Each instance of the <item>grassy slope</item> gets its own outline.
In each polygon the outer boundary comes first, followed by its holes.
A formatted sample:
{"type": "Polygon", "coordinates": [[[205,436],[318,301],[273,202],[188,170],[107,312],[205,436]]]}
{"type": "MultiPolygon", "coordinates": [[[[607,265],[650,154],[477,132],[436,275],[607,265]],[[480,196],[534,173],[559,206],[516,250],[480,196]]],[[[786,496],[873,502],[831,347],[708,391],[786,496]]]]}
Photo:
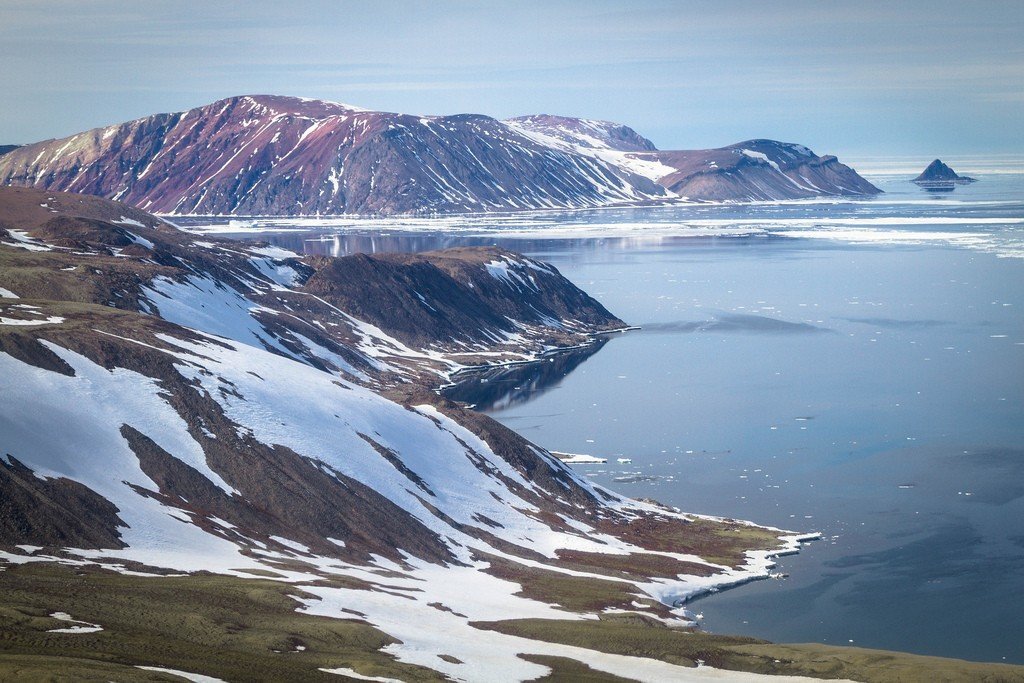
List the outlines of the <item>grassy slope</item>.
{"type": "MultiPolygon", "coordinates": [[[[441,680],[436,672],[398,662],[380,650],[394,639],[362,621],[333,619],[297,612],[297,588],[277,582],[209,575],[181,577],[133,577],[93,568],[34,563],[6,566],[0,573],[0,680],[132,681],[181,680],[172,676],[136,669],[137,665],[156,666],[203,674],[233,681],[286,680],[345,680],[318,669],[348,667],[362,674],[414,681],[441,680]],[[101,625],[104,631],[85,634],[47,633],[69,625],[48,616],[57,610],[69,613],[75,619],[101,625]]],[[[618,614],[595,621],[569,622],[533,619],[479,623],[474,625],[514,635],[617,654],[648,657],[691,667],[699,659],[710,665],[734,670],[879,682],[1024,681],[1024,667],[976,663],[863,649],[817,645],[776,645],[751,638],[724,636],[667,628],[652,618],[618,614]]],[[[527,659],[553,667],[549,681],[618,680],[568,658],[527,655],[527,659]]]]}
{"type": "Polygon", "coordinates": [[[34,563],[7,567],[0,574],[0,680],[37,680],[54,676],[59,680],[161,680],[154,675],[131,667],[138,665],[157,666],[208,675],[232,681],[293,680],[337,682],[343,678],[317,670],[323,668],[351,667],[362,674],[418,681],[440,680],[436,672],[398,662],[378,650],[395,640],[364,622],[326,618],[297,612],[296,588],[276,582],[208,575],[157,578],[126,576],[101,570],[34,563]],[[104,631],[84,634],[47,633],[49,629],[69,626],[48,616],[59,611],[103,627],[104,631]]]}
{"type": "Polygon", "coordinates": [[[610,653],[648,657],[682,665],[692,665],[698,660],[719,668],[770,674],[801,675],[829,679],[848,679],[873,683],[950,682],[992,682],[1009,683],[1024,680],[1024,667],[981,663],[868,649],[810,644],[774,644],[751,638],[724,636],[668,628],[653,620],[630,616],[611,616],[598,621],[564,622],[553,620],[530,619],[480,623],[474,625],[512,635],[582,647],[610,653]]]}

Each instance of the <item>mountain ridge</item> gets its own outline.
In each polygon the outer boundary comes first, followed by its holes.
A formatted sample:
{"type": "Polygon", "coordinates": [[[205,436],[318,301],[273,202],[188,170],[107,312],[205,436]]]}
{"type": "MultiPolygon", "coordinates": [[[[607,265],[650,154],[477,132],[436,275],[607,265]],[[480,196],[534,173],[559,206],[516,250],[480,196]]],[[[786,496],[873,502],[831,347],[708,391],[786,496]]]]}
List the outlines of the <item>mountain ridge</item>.
{"type": "Polygon", "coordinates": [[[828,172],[792,172],[784,150],[798,147],[765,148],[761,158],[729,159],[740,152],[725,148],[713,158],[728,167],[716,171],[706,158],[700,169],[695,158],[716,150],[663,152],[627,126],[595,120],[538,115],[500,121],[484,115],[421,116],[371,111],[327,101],[264,95],[233,97],[183,112],[160,114],[18,148],[0,157],[0,183],[93,194],[123,201],[155,213],[222,215],[379,215],[485,212],[646,204],[677,200],[734,200],[785,199],[827,195],[869,195],[879,191],[832,157],[818,157],[804,147],[801,169],[824,168],[828,172]],[[699,170],[702,182],[685,182],[699,170]]]}

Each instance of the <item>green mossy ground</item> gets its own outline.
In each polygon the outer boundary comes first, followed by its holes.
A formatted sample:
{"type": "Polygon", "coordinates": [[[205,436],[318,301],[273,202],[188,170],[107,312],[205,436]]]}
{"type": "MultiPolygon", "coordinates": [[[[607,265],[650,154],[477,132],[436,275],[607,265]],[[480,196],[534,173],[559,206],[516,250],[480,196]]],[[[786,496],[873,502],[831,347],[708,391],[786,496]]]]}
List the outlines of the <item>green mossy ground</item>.
{"type": "MultiPolygon", "coordinates": [[[[0,576],[0,681],[181,681],[173,675],[137,669],[142,664],[208,675],[230,681],[300,680],[337,682],[345,678],[319,669],[346,667],[365,675],[416,681],[442,680],[435,671],[398,662],[379,650],[395,640],[365,622],[321,617],[298,612],[300,589],[280,582],[209,575],[149,577],[127,576],[96,568],[33,563],[3,566],[0,576]],[[77,620],[101,625],[103,632],[75,634],[48,633],[69,625],[48,615],[64,611],[77,620]]],[[[740,671],[886,683],[963,681],[1006,682],[1024,681],[1024,667],[969,662],[862,649],[811,644],[777,645],[751,638],[723,636],[671,628],[641,615],[612,615],[593,622],[531,619],[478,623],[474,626],[522,637],[610,653],[651,658],[690,667],[700,660],[711,666],[740,671]]],[[[525,658],[553,669],[544,681],[620,681],[569,658],[526,654],[525,658]]]]}
{"type": "Polygon", "coordinates": [[[319,668],[349,667],[364,675],[391,677],[415,681],[441,680],[435,671],[399,663],[379,650],[395,640],[366,623],[315,616],[297,612],[299,590],[286,584],[264,580],[205,575],[174,577],[132,577],[98,569],[33,563],[7,566],[0,574],[0,680],[115,680],[120,681],[181,679],[133,668],[137,665],[155,666],[208,675],[232,681],[299,680],[338,682],[342,677],[321,672],[319,668]],[[74,619],[101,625],[101,632],[76,634],[48,633],[49,629],[68,627],[68,623],[49,617],[54,612],[67,612],[74,619]]]}
{"type": "Polygon", "coordinates": [[[651,619],[638,616],[614,615],[595,621],[567,622],[556,620],[530,619],[474,623],[477,627],[490,629],[511,635],[586,648],[613,654],[647,657],[685,666],[693,666],[698,660],[718,668],[767,674],[808,676],[825,679],[846,679],[871,683],[917,683],[967,682],[1008,683],[1024,681],[1024,667],[970,662],[884,651],[810,644],[778,645],[750,638],[717,635],[671,628],[651,619]]]}

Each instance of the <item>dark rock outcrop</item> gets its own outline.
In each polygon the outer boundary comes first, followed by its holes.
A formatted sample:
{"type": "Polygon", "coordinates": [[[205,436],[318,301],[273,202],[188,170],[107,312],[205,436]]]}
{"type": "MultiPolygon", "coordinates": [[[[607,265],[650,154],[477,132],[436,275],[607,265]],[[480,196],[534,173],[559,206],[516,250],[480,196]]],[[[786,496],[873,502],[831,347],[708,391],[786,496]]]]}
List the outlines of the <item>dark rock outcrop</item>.
{"type": "Polygon", "coordinates": [[[438,342],[493,343],[496,335],[514,337],[525,323],[597,331],[625,328],[625,324],[606,310],[601,304],[568,282],[553,267],[499,248],[465,248],[415,254],[359,254],[336,259],[313,259],[316,272],[304,285],[302,290],[319,296],[330,303],[387,331],[408,345],[425,346],[438,342]]]}
{"type": "Polygon", "coordinates": [[[934,183],[942,183],[965,184],[975,182],[975,178],[959,175],[951,168],[940,160],[936,159],[930,163],[922,173],[913,179],[913,182],[923,185],[934,183]]]}

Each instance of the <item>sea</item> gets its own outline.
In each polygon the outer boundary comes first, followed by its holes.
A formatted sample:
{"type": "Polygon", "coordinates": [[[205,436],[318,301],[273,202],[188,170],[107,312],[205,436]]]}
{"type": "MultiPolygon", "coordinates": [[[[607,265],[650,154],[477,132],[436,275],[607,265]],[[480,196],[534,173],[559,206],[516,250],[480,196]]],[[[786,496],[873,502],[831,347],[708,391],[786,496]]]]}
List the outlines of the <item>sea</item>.
{"type": "Polygon", "coordinates": [[[595,482],[628,496],[655,499],[685,511],[748,520],[798,532],[821,533],[797,554],[778,558],[777,577],[698,598],[689,608],[702,613],[704,630],[790,642],[822,642],[986,661],[1024,663],[1024,174],[1000,169],[947,192],[930,192],[910,183],[908,173],[864,174],[885,193],[873,198],[713,204],[405,219],[301,219],[175,218],[188,231],[264,240],[299,253],[339,256],[358,252],[419,251],[465,245],[501,245],[549,262],[635,329],[540,363],[470,375],[450,392],[547,449],[605,457],[608,463],[574,466],[595,482]]]}

